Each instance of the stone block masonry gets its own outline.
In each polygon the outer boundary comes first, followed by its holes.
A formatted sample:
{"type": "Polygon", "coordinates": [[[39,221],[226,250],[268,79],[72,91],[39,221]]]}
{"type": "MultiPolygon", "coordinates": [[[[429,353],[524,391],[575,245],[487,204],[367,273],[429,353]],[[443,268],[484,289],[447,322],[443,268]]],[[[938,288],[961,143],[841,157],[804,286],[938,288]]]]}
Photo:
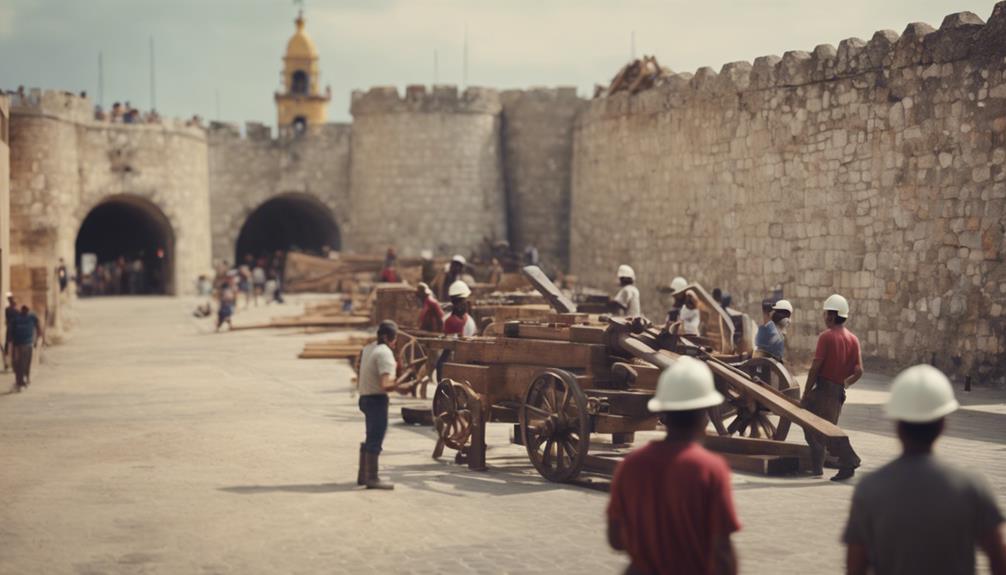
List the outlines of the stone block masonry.
{"type": "Polygon", "coordinates": [[[375,88],[365,93],[354,92],[352,106],[353,122],[351,177],[351,207],[353,216],[346,238],[346,247],[358,252],[378,252],[390,245],[397,245],[400,254],[414,256],[427,247],[442,255],[457,252],[468,254],[485,239],[506,239],[506,219],[500,133],[500,102],[498,92],[488,89],[470,88],[459,94],[455,87],[436,86],[429,92],[422,86],[408,87],[404,98],[393,88],[375,88]]]}
{"type": "Polygon", "coordinates": [[[578,119],[574,139],[571,238],[572,271],[593,285],[613,285],[616,265],[626,263],[636,266],[647,315],[663,317],[655,288],[676,275],[730,292],[745,311],[760,319],[758,302],[778,286],[797,308],[789,348],[805,356],[812,350],[821,324],[820,302],[832,292],[844,293],[852,302],[851,328],[860,335],[865,355],[905,365],[923,360],[960,375],[973,375],[985,382],[1004,382],[1006,284],[1004,202],[1006,198],[1006,3],[999,3],[987,24],[970,12],[948,16],[938,31],[925,24],[910,24],[901,35],[881,30],[867,42],[853,38],[832,46],[724,65],[719,74],[708,68],[672,77],[667,85],[631,97],[623,94],[595,101],[578,119]]]}

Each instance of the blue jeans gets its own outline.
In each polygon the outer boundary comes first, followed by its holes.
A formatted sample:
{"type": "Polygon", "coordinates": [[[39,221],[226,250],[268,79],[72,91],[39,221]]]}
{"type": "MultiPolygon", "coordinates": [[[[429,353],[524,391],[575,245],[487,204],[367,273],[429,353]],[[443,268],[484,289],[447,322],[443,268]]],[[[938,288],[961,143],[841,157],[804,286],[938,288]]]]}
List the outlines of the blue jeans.
{"type": "Polygon", "coordinates": [[[389,399],[387,395],[380,394],[378,395],[364,395],[359,397],[359,410],[364,413],[366,430],[365,449],[368,453],[380,455],[388,424],[388,413],[389,399]]]}

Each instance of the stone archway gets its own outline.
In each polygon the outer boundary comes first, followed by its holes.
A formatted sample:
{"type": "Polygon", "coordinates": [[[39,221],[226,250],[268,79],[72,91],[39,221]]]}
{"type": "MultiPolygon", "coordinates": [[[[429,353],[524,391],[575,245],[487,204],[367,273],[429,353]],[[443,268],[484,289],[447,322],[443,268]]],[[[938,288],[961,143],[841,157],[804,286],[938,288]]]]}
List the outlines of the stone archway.
{"type": "Polygon", "coordinates": [[[235,246],[235,262],[245,261],[247,255],[251,255],[255,258],[273,254],[276,250],[286,251],[295,250],[319,254],[325,247],[337,251],[341,246],[340,230],[331,211],[317,199],[307,194],[292,193],[273,197],[258,206],[247,216],[238,235],[235,246]]]}
{"type": "Polygon", "coordinates": [[[148,200],[135,195],[123,194],[105,198],[88,212],[78,231],[75,244],[75,264],[81,275],[82,295],[111,295],[172,294],[176,292],[174,272],[175,233],[170,221],[160,208],[148,200]],[[90,258],[98,267],[92,271],[81,266],[90,258]]]}

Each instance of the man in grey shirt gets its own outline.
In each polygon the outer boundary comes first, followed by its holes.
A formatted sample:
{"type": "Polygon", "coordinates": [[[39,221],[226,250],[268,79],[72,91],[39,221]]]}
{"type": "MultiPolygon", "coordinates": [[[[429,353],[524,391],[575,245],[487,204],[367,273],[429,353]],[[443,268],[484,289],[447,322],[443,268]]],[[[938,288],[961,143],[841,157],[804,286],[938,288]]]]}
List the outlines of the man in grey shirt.
{"type": "Polygon", "coordinates": [[[1006,575],[1006,555],[1000,527],[1004,519],[988,486],[981,478],[942,462],[932,455],[932,445],[944,429],[944,418],[958,408],[949,380],[940,371],[929,365],[918,365],[904,371],[894,379],[886,408],[887,416],[897,421],[897,433],[903,447],[903,455],[863,479],[854,491],[850,514],[843,538],[847,546],[847,571],[848,575],[927,574],[975,574],[975,548],[979,547],[987,554],[993,575],[1006,575]]]}
{"type": "Polygon", "coordinates": [[[392,320],[385,320],[379,326],[377,332],[377,341],[366,346],[362,352],[358,377],[359,409],[364,413],[366,431],[365,442],[360,445],[360,460],[358,478],[358,485],[364,485],[369,489],[393,489],[393,484],[381,481],[378,477],[379,456],[382,450],[383,440],[387,429],[389,400],[387,392],[395,389],[397,364],[393,349],[397,336],[398,327],[392,320]]]}

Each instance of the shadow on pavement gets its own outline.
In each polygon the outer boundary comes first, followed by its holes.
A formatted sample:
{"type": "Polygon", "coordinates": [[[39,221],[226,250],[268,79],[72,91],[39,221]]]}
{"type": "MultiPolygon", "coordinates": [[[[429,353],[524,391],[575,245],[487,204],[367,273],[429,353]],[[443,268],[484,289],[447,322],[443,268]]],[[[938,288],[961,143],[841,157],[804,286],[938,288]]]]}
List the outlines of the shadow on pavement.
{"type": "MultiPolygon", "coordinates": [[[[1006,414],[993,413],[968,409],[965,407],[948,416],[945,437],[996,443],[1006,443],[1006,414]]],[[[889,437],[896,437],[894,422],[886,418],[881,405],[867,404],[845,403],[838,425],[845,429],[867,432],[889,437]]]]}
{"type": "Polygon", "coordinates": [[[352,491],[364,489],[355,483],[325,483],[321,484],[304,484],[282,485],[271,485],[235,486],[219,488],[220,491],[231,493],[249,495],[267,493],[287,492],[296,493],[331,493],[352,491]]]}

